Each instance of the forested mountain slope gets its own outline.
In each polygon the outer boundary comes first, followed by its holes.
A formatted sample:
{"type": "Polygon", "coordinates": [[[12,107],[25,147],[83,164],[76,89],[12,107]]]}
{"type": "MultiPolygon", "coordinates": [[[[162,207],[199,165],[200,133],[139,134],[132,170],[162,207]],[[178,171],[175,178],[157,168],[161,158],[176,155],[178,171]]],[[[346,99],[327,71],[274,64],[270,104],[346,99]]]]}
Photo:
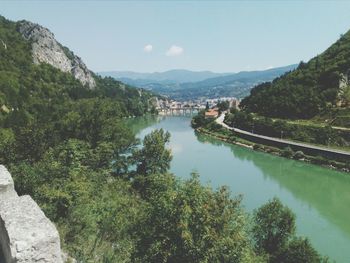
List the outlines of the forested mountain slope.
{"type": "Polygon", "coordinates": [[[349,105],[350,99],[349,79],[350,67],[350,31],[343,35],[337,41],[321,54],[316,56],[307,63],[301,62],[297,69],[278,78],[270,82],[261,84],[252,89],[250,96],[244,99],[241,104],[242,108],[248,111],[258,113],[265,116],[297,119],[299,118],[306,119],[314,117],[318,115],[326,115],[330,113],[337,115],[338,112],[344,112],[349,105]]]}
{"type": "MultiPolygon", "coordinates": [[[[130,184],[121,180],[107,186],[107,181],[111,181],[112,162],[136,143],[135,137],[123,122],[122,117],[142,115],[150,111],[150,100],[154,96],[146,91],[130,87],[111,78],[102,78],[89,71],[83,62],[70,51],[55,40],[52,33],[40,26],[26,21],[12,22],[0,16],[0,163],[6,166],[13,175],[18,193],[31,195],[49,218],[57,224],[61,236],[63,247],[74,257],[85,262],[94,262],[88,259],[89,255],[98,258],[96,262],[101,262],[102,255],[107,258],[114,253],[107,238],[97,244],[95,241],[102,229],[98,216],[104,206],[109,211],[116,211],[113,206],[119,207],[129,202],[128,208],[138,206],[137,198],[128,191],[130,184]]],[[[126,221],[133,214],[123,211],[118,219],[126,221]]],[[[110,225],[114,222],[106,213],[103,217],[110,225]]],[[[114,165],[116,170],[123,166],[121,161],[114,165]]],[[[111,231],[118,235],[123,227],[111,231]]],[[[129,245],[125,245],[122,249],[127,250],[129,245]]],[[[122,244],[127,239],[120,238],[122,244]]]]}
{"type": "MultiPolygon", "coordinates": [[[[40,110],[33,107],[37,100],[49,100],[50,104],[82,98],[101,97],[107,97],[112,98],[119,102],[121,109],[120,113],[125,114],[139,115],[146,111],[148,106],[148,100],[151,96],[150,93],[128,87],[127,85],[109,78],[101,78],[89,71],[81,59],[73,54],[68,48],[64,47],[55,40],[52,33],[46,29],[38,25],[26,21],[12,22],[0,16],[0,106],[7,111],[11,109],[10,115],[15,114],[30,113],[31,111],[40,110]]],[[[4,110],[1,114],[4,116],[4,110]]]]}

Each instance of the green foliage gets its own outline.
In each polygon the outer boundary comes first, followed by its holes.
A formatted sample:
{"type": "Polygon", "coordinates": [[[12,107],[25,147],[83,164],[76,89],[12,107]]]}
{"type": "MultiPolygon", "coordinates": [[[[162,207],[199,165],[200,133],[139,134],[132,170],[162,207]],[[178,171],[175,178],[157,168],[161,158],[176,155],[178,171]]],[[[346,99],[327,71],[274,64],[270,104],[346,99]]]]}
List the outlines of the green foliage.
{"type": "Polygon", "coordinates": [[[291,158],[294,154],[293,150],[289,147],[287,147],[284,149],[283,150],[281,154],[282,156],[287,158],[291,158]]]}
{"type": "Polygon", "coordinates": [[[217,105],[218,108],[220,113],[229,109],[229,105],[230,105],[229,101],[221,101],[223,102],[219,102],[217,105]]]}
{"type": "Polygon", "coordinates": [[[329,160],[321,156],[317,156],[311,160],[312,163],[320,165],[325,165],[329,164],[329,160]]]}
{"type": "Polygon", "coordinates": [[[296,151],[293,156],[293,158],[299,160],[305,158],[305,154],[301,151],[296,151]]]}
{"type": "Polygon", "coordinates": [[[0,144],[0,163],[5,163],[9,160],[13,159],[13,156],[12,156],[14,153],[12,149],[13,149],[13,145],[15,141],[15,137],[13,131],[10,129],[0,129],[0,139],[1,137],[0,144]]]}
{"type": "Polygon", "coordinates": [[[233,111],[233,113],[226,114],[225,123],[233,127],[248,131],[253,131],[258,134],[277,138],[288,139],[310,143],[327,145],[346,146],[350,145],[350,132],[346,130],[336,129],[329,126],[321,127],[318,125],[309,125],[294,123],[279,119],[275,120],[267,117],[263,117],[242,111],[233,111]]]}
{"type": "Polygon", "coordinates": [[[290,242],[285,250],[278,257],[278,262],[283,263],[301,263],[299,262],[308,263],[312,263],[327,262],[322,259],[321,258],[317,252],[311,245],[308,239],[299,238],[295,238],[290,242]]]}
{"type": "Polygon", "coordinates": [[[166,132],[162,129],[154,131],[144,137],[142,149],[135,150],[132,157],[136,165],[136,174],[145,176],[153,174],[164,173],[170,168],[170,163],[172,158],[170,150],[164,146],[170,141],[170,133],[166,132]]]}
{"type": "Polygon", "coordinates": [[[156,175],[148,178],[148,189],[147,198],[149,202],[149,208],[144,218],[138,225],[139,239],[136,244],[136,250],[134,256],[134,262],[244,262],[244,258],[252,252],[244,228],[246,221],[240,205],[240,199],[231,199],[230,194],[227,188],[222,188],[215,192],[209,188],[202,186],[197,175],[193,175],[189,181],[178,181],[171,175],[156,175]]]}
{"type": "Polygon", "coordinates": [[[205,116],[205,110],[203,110],[198,113],[198,114],[194,116],[191,122],[192,127],[195,128],[203,127],[214,121],[211,119],[206,119],[205,116]]]}
{"type": "Polygon", "coordinates": [[[218,131],[219,131],[223,129],[222,126],[214,121],[213,121],[209,123],[205,126],[211,131],[215,131],[213,132],[218,131]]]}
{"type": "Polygon", "coordinates": [[[262,145],[258,144],[254,144],[253,147],[253,149],[259,151],[259,150],[263,150],[264,148],[262,145]]]}
{"type": "Polygon", "coordinates": [[[278,199],[274,198],[254,212],[253,216],[252,237],[257,254],[262,255],[267,255],[268,262],[275,263],[300,263],[298,262],[315,263],[328,262],[327,258],[322,258],[312,246],[308,240],[306,239],[295,236],[295,217],[291,210],[282,204],[278,199]]]}
{"type": "Polygon", "coordinates": [[[99,161],[101,155],[86,142],[75,140],[70,140],[46,152],[41,160],[33,165],[22,163],[10,168],[15,175],[17,190],[21,193],[30,193],[35,200],[39,203],[46,215],[58,224],[63,243],[73,257],[84,262],[118,262],[126,262],[130,255],[132,248],[132,242],[131,237],[128,233],[129,229],[138,218],[142,210],[142,203],[133,192],[129,183],[119,179],[110,179],[110,169],[102,168],[99,161]],[[116,242],[121,245],[112,248],[111,244],[116,242]]]}
{"type": "Polygon", "coordinates": [[[236,113],[232,114],[226,114],[225,118],[225,122],[233,127],[238,128],[249,131],[253,129],[254,122],[253,115],[251,114],[247,114],[243,112],[239,111],[233,111],[236,113]]]}
{"type": "Polygon", "coordinates": [[[254,221],[253,230],[253,239],[255,243],[256,250],[260,253],[264,252],[269,254],[273,256],[278,254],[286,245],[289,239],[294,235],[295,231],[295,217],[291,210],[283,205],[278,199],[274,198],[271,201],[264,205],[254,212],[253,221],[254,221]]]}

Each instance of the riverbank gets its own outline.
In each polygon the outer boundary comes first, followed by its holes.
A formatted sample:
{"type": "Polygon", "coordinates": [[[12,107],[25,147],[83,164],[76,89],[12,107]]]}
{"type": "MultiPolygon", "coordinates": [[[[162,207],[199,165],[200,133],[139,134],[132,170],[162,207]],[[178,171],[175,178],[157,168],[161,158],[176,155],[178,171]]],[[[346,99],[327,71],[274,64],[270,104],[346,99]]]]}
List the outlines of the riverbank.
{"type": "Polygon", "coordinates": [[[189,178],[191,173],[195,172],[199,174],[203,184],[216,188],[224,185],[228,186],[233,196],[243,196],[242,205],[249,211],[253,211],[272,198],[277,197],[281,199],[283,203],[291,208],[297,217],[298,234],[309,237],[310,241],[314,244],[316,249],[327,255],[333,260],[340,263],[350,262],[350,228],[349,224],[350,218],[350,212],[347,208],[350,201],[348,190],[350,186],[350,174],[304,162],[300,162],[270,154],[264,154],[247,147],[239,147],[196,131],[190,126],[191,116],[149,116],[129,119],[128,126],[137,134],[137,138],[141,140],[154,129],[163,129],[172,133],[168,147],[171,149],[173,158],[170,172],[185,180],[189,178]]]}
{"type": "Polygon", "coordinates": [[[232,134],[229,130],[226,130],[222,127],[216,130],[212,130],[203,127],[195,128],[195,131],[212,137],[218,139],[227,143],[249,148],[253,150],[267,153],[281,157],[300,161],[317,165],[327,168],[344,172],[350,173],[350,165],[348,164],[337,161],[324,158],[320,156],[313,156],[304,154],[302,151],[294,151],[288,147],[284,149],[260,144],[249,141],[232,134]]]}

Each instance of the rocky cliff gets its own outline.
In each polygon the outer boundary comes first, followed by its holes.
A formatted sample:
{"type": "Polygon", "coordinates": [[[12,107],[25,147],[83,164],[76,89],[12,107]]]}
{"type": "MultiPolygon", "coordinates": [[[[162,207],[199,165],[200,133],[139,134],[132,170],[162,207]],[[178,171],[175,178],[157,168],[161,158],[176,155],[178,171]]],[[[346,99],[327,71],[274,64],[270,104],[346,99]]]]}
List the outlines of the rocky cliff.
{"type": "Polygon", "coordinates": [[[59,69],[64,72],[69,72],[84,85],[86,85],[92,90],[96,85],[94,78],[91,72],[80,58],[74,55],[69,49],[64,47],[58,42],[56,40],[53,33],[46,28],[34,23],[27,21],[20,21],[18,24],[18,30],[24,38],[32,43],[32,50],[33,62],[37,64],[44,63],[50,64],[54,67],[59,69]]]}
{"type": "Polygon", "coordinates": [[[0,164],[0,263],[28,263],[32,262],[51,263],[63,263],[60,245],[60,240],[59,235],[54,225],[45,215],[33,199],[29,196],[18,196],[14,188],[14,184],[11,176],[5,167],[0,164]]]}

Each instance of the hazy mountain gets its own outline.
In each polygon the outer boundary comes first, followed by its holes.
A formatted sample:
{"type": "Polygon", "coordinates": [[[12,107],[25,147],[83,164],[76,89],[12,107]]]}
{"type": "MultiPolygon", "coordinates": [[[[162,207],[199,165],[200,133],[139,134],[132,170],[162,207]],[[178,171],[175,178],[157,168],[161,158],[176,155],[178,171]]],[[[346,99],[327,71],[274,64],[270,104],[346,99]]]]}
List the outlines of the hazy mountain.
{"type": "Polygon", "coordinates": [[[288,66],[258,71],[245,71],[237,73],[233,73],[229,74],[225,73],[213,73],[208,71],[202,72],[194,72],[182,70],[174,70],[161,73],[153,73],[148,75],[149,77],[160,76],[158,80],[150,79],[145,79],[143,73],[139,76],[138,73],[123,74],[124,77],[119,77],[118,79],[130,85],[143,88],[154,91],[160,94],[165,95],[177,100],[185,100],[201,98],[230,97],[235,97],[242,98],[248,95],[252,87],[263,82],[270,81],[286,72],[295,69],[297,64],[288,66]],[[206,76],[215,76],[194,82],[193,80],[203,78],[206,76]],[[192,82],[187,81],[192,74],[192,82]],[[136,78],[136,79],[129,78],[125,76],[136,78]],[[137,79],[138,76],[144,79],[137,79]],[[182,74],[183,78],[179,78],[182,74]]]}
{"type": "Polygon", "coordinates": [[[141,83],[176,83],[195,82],[204,80],[210,78],[222,76],[230,74],[231,73],[216,73],[209,71],[193,71],[181,69],[174,69],[176,70],[171,70],[163,72],[145,73],[141,73],[129,71],[118,71],[100,72],[99,74],[102,76],[110,76],[114,78],[122,80],[122,79],[127,80],[127,82],[137,81],[141,83]]]}
{"type": "Polygon", "coordinates": [[[224,76],[207,79],[199,82],[193,83],[187,83],[181,84],[179,91],[192,93],[198,96],[216,97],[219,96],[228,96],[243,97],[248,95],[251,88],[256,85],[263,82],[269,81],[283,74],[296,68],[297,66],[296,64],[266,70],[256,71],[244,71],[224,76]]]}

